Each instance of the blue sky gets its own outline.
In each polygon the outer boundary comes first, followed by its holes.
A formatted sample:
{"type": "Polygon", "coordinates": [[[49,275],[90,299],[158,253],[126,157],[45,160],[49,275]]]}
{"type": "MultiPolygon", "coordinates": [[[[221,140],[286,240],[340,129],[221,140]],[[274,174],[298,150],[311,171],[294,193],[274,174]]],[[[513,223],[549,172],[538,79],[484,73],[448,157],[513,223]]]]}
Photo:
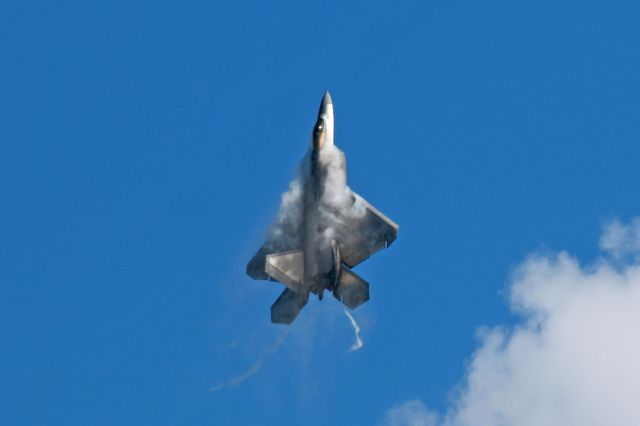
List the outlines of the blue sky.
{"type": "Polygon", "coordinates": [[[636,2],[405,2],[398,4],[383,2],[73,2],[3,4],[0,8],[0,351],[0,419],[3,424],[127,425],[224,424],[377,424],[392,405],[417,397],[436,410],[446,410],[451,389],[460,383],[477,344],[478,326],[516,323],[505,297],[510,275],[530,252],[565,249],[585,260],[596,258],[602,224],[616,217],[627,220],[640,213],[639,185],[640,5],[636,2]],[[371,301],[354,312],[366,344],[359,352],[348,352],[354,335],[336,300],[311,300],[280,347],[265,358],[261,370],[237,386],[210,391],[219,383],[244,373],[278,338],[283,328],[269,323],[269,306],[282,290],[277,284],[251,281],[244,266],[263,241],[265,231],[305,149],[323,91],[331,90],[336,113],[336,144],[347,154],[349,186],[401,225],[397,242],[356,269],[371,283],[371,301]]]}

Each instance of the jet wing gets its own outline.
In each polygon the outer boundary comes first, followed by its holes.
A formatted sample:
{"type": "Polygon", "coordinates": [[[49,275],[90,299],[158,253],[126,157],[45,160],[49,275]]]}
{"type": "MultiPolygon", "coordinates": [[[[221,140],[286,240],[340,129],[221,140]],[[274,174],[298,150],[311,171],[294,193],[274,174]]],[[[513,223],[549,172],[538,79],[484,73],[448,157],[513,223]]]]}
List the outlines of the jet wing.
{"type": "Polygon", "coordinates": [[[259,280],[268,280],[269,277],[265,270],[266,260],[266,256],[275,252],[276,251],[267,244],[264,244],[258,251],[250,261],[247,266],[247,274],[254,279],[259,280]]]}
{"type": "Polygon", "coordinates": [[[350,269],[380,250],[390,245],[396,238],[399,226],[375,208],[357,194],[353,193],[353,203],[362,203],[364,208],[364,214],[358,214],[348,218],[343,218],[339,236],[338,235],[342,260],[350,269]]]}

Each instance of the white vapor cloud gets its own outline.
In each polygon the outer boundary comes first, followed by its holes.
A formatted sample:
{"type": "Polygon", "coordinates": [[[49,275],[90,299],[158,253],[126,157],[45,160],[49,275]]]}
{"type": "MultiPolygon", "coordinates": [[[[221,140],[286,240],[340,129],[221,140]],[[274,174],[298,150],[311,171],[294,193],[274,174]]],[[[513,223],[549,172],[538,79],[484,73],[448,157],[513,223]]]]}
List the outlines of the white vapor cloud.
{"type": "Polygon", "coordinates": [[[574,257],[565,252],[549,255],[534,255],[525,260],[513,274],[510,290],[510,307],[522,318],[515,326],[507,328],[497,327],[483,331],[478,349],[473,355],[461,387],[444,413],[435,413],[418,400],[407,401],[387,410],[385,425],[472,426],[577,426],[606,425],[627,426],[640,425],[640,264],[640,219],[635,219],[628,224],[614,221],[605,226],[599,246],[608,255],[589,265],[583,265],[574,257]]]}
{"type": "Polygon", "coordinates": [[[248,370],[237,376],[233,377],[225,382],[220,382],[216,385],[208,389],[211,391],[217,391],[221,390],[226,386],[236,387],[259,371],[267,359],[284,341],[289,333],[291,328],[287,327],[280,335],[276,341],[262,352],[248,370]]]}
{"type": "MultiPolygon", "coordinates": [[[[302,237],[309,229],[322,229],[316,251],[329,251],[332,239],[337,239],[340,245],[349,246],[360,235],[353,232],[350,228],[354,221],[363,217],[367,211],[367,203],[353,192],[347,184],[346,175],[346,160],[343,152],[331,142],[319,151],[317,175],[323,175],[318,187],[312,186],[315,178],[312,174],[312,152],[307,153],[298,167],[294,178],[289,184],[288,190],[282,194],[278,214],[269,229],[265,246],[272,251],[283,251],[303,248],[302,237]],[[312,212],[305,213],[305,204],[315,202],[312,212]],[[303,229],[303,221],[306,217],[308,229],[303,229]],[[314,189],[321,196],[315,201],[314,189]]],[[[310,276],[319,272],[328,273],[334,266],[327,257],[323,263],[311,266],[319,270],[308,271],[310,276]]]]}
{"type": "Polygon", "coordinates": [[[354,317],[346,310],[344,310],[344,312],[350,321],[351,324],[354,330],[355,339],[356,339],[353,345],[351,346],[350,351],[356,351],[360,349],[364,346],[364,343],[360,336],[360,327],[357,323],[354,317]]]}

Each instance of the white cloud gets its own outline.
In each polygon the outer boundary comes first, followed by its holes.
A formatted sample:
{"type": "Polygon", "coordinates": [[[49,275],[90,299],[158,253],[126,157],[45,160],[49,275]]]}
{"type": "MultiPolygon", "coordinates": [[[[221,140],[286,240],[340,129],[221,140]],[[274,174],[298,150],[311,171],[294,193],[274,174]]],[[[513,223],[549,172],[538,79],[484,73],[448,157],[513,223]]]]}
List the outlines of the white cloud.
{"type": "Polygon", "coordinates": [[[435,413],[430,410],[419,400],[410,400],[392,408],[388,411],[385,423],[390,426],[401,426],[405,425],[418,426],[437,426],[438,422],[435,413]]]}
{"type": "Polygon", "coordinates": [[[600,242],[600,248],[604,251],[609,252],[614,258],[619,259],[628,256],[638,256],[640,253],[640,218],[636,218],[627,225],[622,224],[619,220],[614,220],[605,226],[600,242]]]}
{"type": "Polygon", "coordinates": [[[581,265],[575,258],[564,252],[552,255],[530,257],[517,269],[512,279],[509,304],[522,320],[513,328],[496,328],[485,330],[478,349],[473,355],[461,389],[439,422],[436,415],[419,401],[410,401],[390,409],[384,422],[389,425],[470,426],[541,426],[640,425],[640,267],[637,261],[640,250],[640,218],[627,225],[615,221],[605,227],[600,244],[615,260],[600,259],[592,265],[581,265]],[[620,259],[625,256],[627,262],[620,265],[620,259]]]}

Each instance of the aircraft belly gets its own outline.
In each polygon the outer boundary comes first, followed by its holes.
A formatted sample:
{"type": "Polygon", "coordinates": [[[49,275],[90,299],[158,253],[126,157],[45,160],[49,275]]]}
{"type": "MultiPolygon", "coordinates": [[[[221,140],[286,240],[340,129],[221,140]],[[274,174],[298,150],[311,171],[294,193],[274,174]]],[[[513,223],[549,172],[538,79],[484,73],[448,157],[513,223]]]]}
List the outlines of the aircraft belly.
{"type": "Polygon", "coordinates": [[[247,265],[247,274],[255,279],[279,281],[287,287],[273,305],[271,319],[273,323],[290,324],[307,302],[309,293],[316,293],[320,299],[327,288],[350,309],[354,309],[369,300],[369,284],[350,269],[375,253],[389,246],[396,238],[399,226],[383,214],[347,186],[346,161],[344,153],[333,144],[333,105],[329,94],[325,93],[312,134],[310,147],[288,192],[283,195],[279,213],[269,232],[267,240],[247,265]]]}

